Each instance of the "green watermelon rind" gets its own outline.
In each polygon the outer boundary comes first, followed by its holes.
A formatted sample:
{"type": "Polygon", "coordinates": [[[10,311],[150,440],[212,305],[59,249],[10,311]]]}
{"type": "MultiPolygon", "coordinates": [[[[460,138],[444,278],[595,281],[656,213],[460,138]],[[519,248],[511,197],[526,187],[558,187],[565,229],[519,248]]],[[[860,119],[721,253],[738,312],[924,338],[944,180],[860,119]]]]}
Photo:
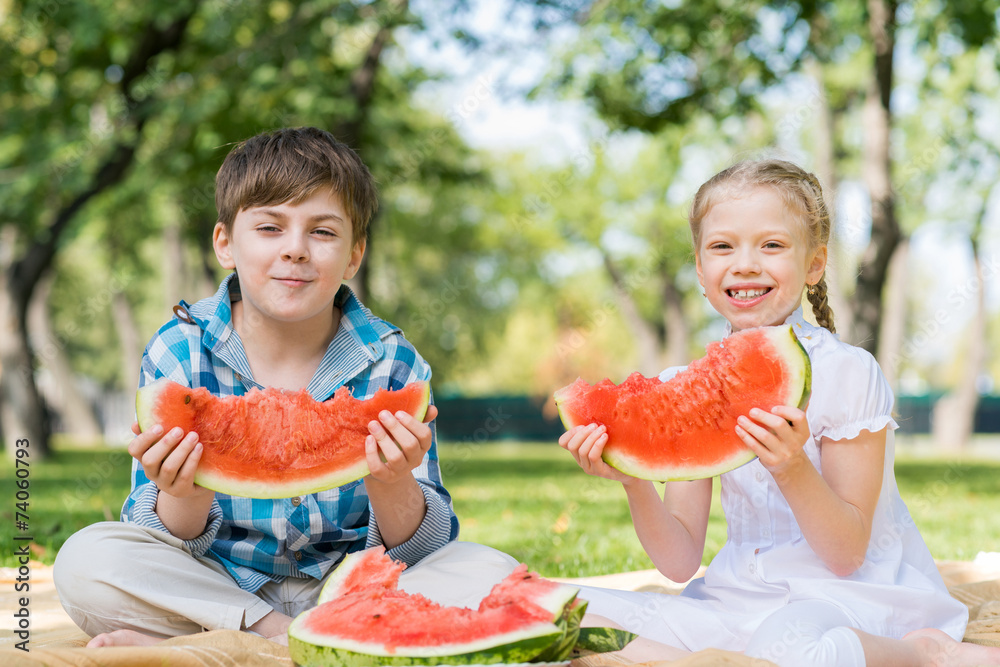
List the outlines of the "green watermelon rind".
{"type": "Polygon", "coordinates": [[[370,473],[367,461],[363,460],[349,467],[341,468],[330,474],[310,478],[309,483],[297,481],[284,483],[276,482],[257,483],[237,480],[227,475],[217,475],[207,471],[196,471],[194,481],[200,486],[233,496],[264,499],[274,499],[289,498],[311,494],[342,486],[363,478],[370,473]]]}
{"type": "Polygon", "coordinates": [[[322,604],[304,612],[294,620],[288,630],[289,646],[293,660],[303,667],[324,667],[332,665],[356,666],[381,665],[478,665],[520,663],[533,659],[564,636],[564,610],[576,597],[578,589],[560,585],[549,594],[533,599],[534,603],[550,611],[554,617],[552,622],[536,622],[525,628],[461,643],[454,642],[446,645],[422,646],[396,646],[392,652],[378,644],[316,634],[304,627],[310,614],[322,613],[322,604]]]}
{"type": "MultiPolygon", "coordinates": [[[[266,499],[290,498],[318,492],[342,486],[363,478],[371,472],[365,459],[352,465],[334,470],[324,475],[312,477],[307,481],[297,479],[283,483],[279,480],[255,482],[201,469],[195,472],[194,482],[200,486],[233,496],[266,499]]],[[[153,413],[160,392],[172,382],[167,378],[161,378],[140,388],[136,396],[136,416],[141,431],[146,431],[157,423],[153,413]]],[[[429,407],[430,382],[423,382],[423,393],[419,408],[412,416],[419,421],[423,420],[429,407]]]]}
{"type": "MultiPolygon", "coordinates": [[[[731,457],[710,465],[692,466],[685,468],[675,465],[667,469],[654,468],[636,459],[611,452],[605,452],[602,457],[608,465],[626,474],[640,478],[655,481],[687,481],[714,477],[735,469],[752,461],[757,458],[756,454],[748,448],[739,451],[731,457]]],[[[794,402],[795,408],[804,409],[808,402],[811,391],[811,363],[807,352],[795,334],[792,325],[761,328],[776,350],[782,353],[788,373],[789,381],[783,394],[787,396],[799,396],[794,402]]]]}
{"type": "Polygon", "coordinates": [[[579,630],[578,637],[571,656],[575,658],[587,654],[613,652],[622,650],[632,641],[639,636],[629,631],[615,628],[603,627],[586,627],[579,630]]]}
{"type": "Polygon", "coordinates": [[[457,644],[431,647],[399,647],[391,654],[374,645],[356,644],[352,647],[334,647],[312,642],[293,633],[302,631],[293,623],[289,630],[289,649],[293,662],[301,667],[369,667],[373,665],[495,665],[528,662],[562,636],[562,630],[553,624],[543,625],[544,631],[509,633],[477,641],[478,646],[457,644]]]}
{"type": "MultiPolygon", "coordinates": [[[[744,465],[755,459],[756,455],[750,449],[745,449],[724,460],[709,465],[682,467],[675,464],[667,468],[655,468],[633,457],[623,456],[614,452],[604,452],[602,458],[610,466],[630,476],[653,481],[686,481],[714,477],[744,465]]],[[[789,384],[784,395],[799,397],[792,405],[804,410],[811,394],[811,363],[807,352],[798,339],[791,325],[762,328],[773,345],[782,354],[789,372],[789,384]]],[[[554,394],[561,421],[567,429],[579,426],[560,404],[566,402],[569,386],[554,394]]]]}
{"type": "Polygon", "coordinates": [[[581,629],[580,624],[585,614],[588,604],[586,600],[576,598],[564,607],[562,615],[557,624],[561,629],[561,637],[532,658],[532,662],[556,662],[569,659],[577,644],[581,629]]]}
{"type": "MultiPolygon", "coordinates": [[[[391,665],[475,665],[508,664],[532,661],[566,636],[567,624],[575,624],[578,629],[586,603],[573,605],[578,593],[578,588],[558,584],[547,592],[532,598],[532,602],[551,613],[552,622],[534,622],[524,628],[466,642],[432,646],[395,646],[391,652],[379,644],[317,634],[306,628],[307,619],[311,614],[322,613],[322,604],[338,596],[355,568],[363,565],[370,550],[348,554],[322,588],[317,606],[297,616],[288,630],[289,648],[295,663],[304,667],[391,665]]],[[[575,638],[564,653],[569,652],[575,644],[575,638]]]]}

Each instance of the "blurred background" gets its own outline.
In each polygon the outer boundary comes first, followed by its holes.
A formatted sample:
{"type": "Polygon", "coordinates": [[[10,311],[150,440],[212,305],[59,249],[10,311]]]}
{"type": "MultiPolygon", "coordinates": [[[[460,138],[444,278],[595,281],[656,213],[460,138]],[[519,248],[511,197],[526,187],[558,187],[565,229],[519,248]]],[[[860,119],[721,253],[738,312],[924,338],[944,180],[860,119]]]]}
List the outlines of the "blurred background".
{"type": "Polygon", "coordinates": [[[215,219],[214,175],[232,144],[264,130],[305,125],[324,127],[356,149],[380,183],[381,210],[372,227],[366,264],[351,286],[375,313],[399,326],[433,367],[442,439],[479,443],[497,439],[554,440],[560,431],[549,396],[574,378],[623,380],[634,369],[649,375],[699,356],[724,330],[697,286],[685,213],[698,184],[736,159],[769,155],[794,160],[819,175],[836,218],[828,282],[841,338],[874,352],[896,391],[901,429],[942,451],[965,451],[979,434],[1000,433],[1000,198],[1000,68],[997,1],[989,0],[758,2],[754,0],[529,0],[243,1],[0,0],[0,428],[9,453],[16,438],[28,438],[38,458],[54,443],[126,445],[142,349],[181,298],[190,303],[213,294],[222,276],[209,244],[215,219]]]}

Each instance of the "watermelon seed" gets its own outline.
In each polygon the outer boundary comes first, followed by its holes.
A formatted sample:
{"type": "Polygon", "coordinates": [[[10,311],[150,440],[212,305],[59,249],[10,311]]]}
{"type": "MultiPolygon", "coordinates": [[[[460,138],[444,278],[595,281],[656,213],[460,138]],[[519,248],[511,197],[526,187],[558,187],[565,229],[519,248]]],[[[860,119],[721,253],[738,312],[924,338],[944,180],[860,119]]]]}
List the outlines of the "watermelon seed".
{"type": "Polygon", "coordinates": [[[189,404],[191,401],[191,395],[186,395],[184,401],[185,404],[189,404]]]}
{"type": "Polygon", "coordinates": [[[374,613],[373,618],[376,619],[380,618],[381,615],[379,614],[375,614],[374,613]]]}

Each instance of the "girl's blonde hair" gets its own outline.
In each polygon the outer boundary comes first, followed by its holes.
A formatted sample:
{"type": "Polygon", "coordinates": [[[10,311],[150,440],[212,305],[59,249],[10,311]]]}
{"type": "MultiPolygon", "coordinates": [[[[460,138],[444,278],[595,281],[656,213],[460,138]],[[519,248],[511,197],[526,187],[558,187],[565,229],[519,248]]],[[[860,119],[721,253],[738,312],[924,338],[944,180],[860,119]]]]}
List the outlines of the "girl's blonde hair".
{"type": "MultiPolygon", "coordinates": [[[[750,190],[759,187],[772,187],[782,198],[790,210],[800,215],[804,223],[811,250],[828,245],[831,231],[831,222],[828,210],[823,198],[821,186],[816,176],[787,161],[772,159],[742,161],[718,173],[701,186],[694,197],[689,217],[689,221],[696,253],[700,248],[701,225],[704,218],[715,204],[733,197],[746,195],[750,190]]],[[[835,333],[833,314],[828,302],[828,289],[824,273],[816,285],[807,287],[807,296],[818,324],[835,333]]]]}

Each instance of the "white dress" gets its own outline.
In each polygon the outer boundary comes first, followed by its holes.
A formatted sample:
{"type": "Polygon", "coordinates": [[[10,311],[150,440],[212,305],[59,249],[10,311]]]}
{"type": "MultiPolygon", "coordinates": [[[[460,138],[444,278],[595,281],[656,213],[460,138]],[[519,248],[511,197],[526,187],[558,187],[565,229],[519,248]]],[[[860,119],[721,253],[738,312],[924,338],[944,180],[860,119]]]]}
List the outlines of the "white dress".
{"type": "MultiPolygon", "coordinates": [[[[804,321],[800,308],[788,318],[812,363],[812,395],[806,412],[812,435],[803,448],[814,465],[820,470],[821,439],[839,440],[854,438],[863,430],[875,432],[887,427],[883,483],[875,512],[870,543],[864,564],[850,576],[837,577],[820,561],[803,537],[791,510],[769,472],[756,460],[721,476],[722,498],[729,537],[702,577],[691,582],[680,596],[585,589],[580,596],[590,600],[589,612],[605,616],[650,639],[694,651],[710,647],[740,651],[765,617],[790,603],[807,600],[827,601],[844,612],[856,628],[875,635],[897,638],[914,629],[934,627],[961,641],[969,617],[966,606],[949,595],[933,560],[898,491],[894,475],[893,394],[875,359],[868,352],[840,341],[835,334],[804,321]]],[[[681,369],[668,369],[659,377],[666,380],[681,369]]]]}

